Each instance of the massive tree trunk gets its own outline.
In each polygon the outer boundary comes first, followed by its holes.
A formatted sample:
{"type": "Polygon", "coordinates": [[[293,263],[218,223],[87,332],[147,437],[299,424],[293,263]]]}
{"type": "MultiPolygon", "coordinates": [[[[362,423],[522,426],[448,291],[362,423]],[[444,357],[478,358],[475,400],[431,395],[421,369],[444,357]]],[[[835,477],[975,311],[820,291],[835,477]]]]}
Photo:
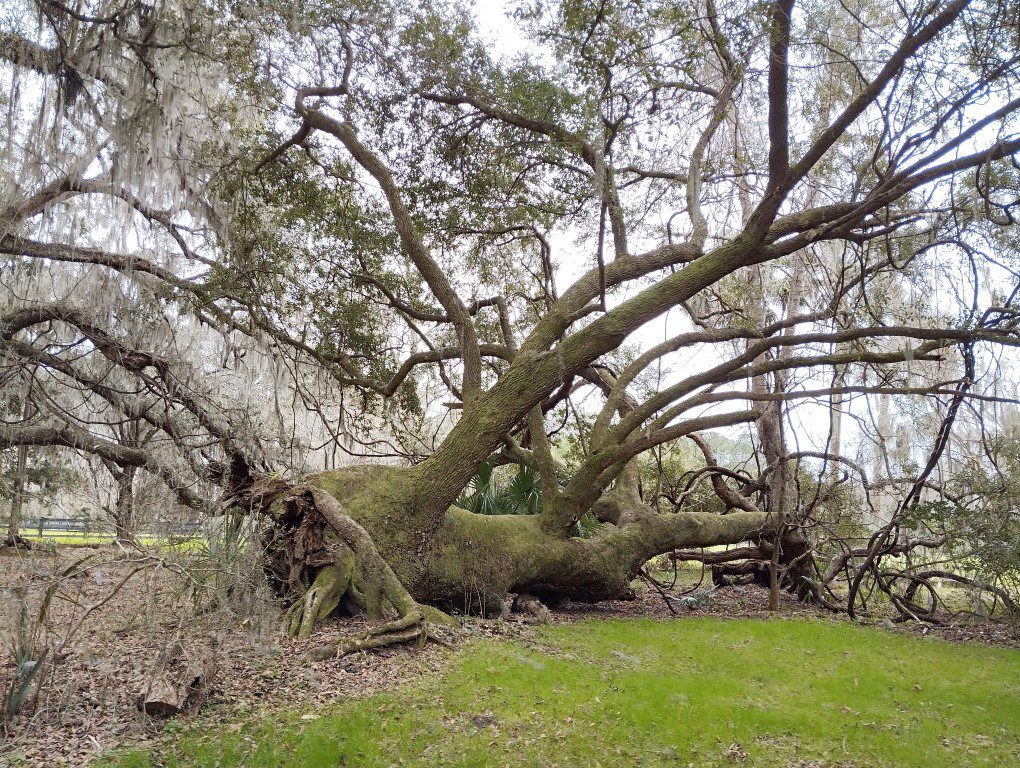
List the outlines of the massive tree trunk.
{"type": "Polygon", "coordinates": [[[275,585],[294,602],[288,627],[293,634],[307,635],[314,623],[339,607],[360,610],[373,619],[392,611],[401,616],[416,615],[416,604],[429,604],[447,610],[487,614],[501,613],[507,593],[526,592],[547,600],[596,601],[629,597],[631,580],[652,556],[675,549],[737,542],[758,536],[765,521],[764,514],[742,511],[724,515],[686,513],[663,515],[632,507],[636,503],[629,494],[608,492],[601,503],[627,506],[624,525],[605,525],[589,539],[551,532],[538,515],[479,515],[451,506],[434,523],[431,509],[421,507],[419,486],[428,467],[361,466],[312,476],[303,486],[262,489],[265,510],[273,521],[264,539],[275,585]]]}

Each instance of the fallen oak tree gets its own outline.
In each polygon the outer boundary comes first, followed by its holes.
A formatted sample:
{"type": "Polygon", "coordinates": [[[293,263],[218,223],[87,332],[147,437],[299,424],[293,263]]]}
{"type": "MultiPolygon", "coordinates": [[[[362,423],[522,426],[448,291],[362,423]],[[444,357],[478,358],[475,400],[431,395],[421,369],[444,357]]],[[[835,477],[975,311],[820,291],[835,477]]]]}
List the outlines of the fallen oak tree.
{"type": "MultiPolygon", "coordinates": [[[[1020,141],[1008,128],[1019,107],[1014,98],[987,115],[970,110],[978,94],[1013,87],[1017,62],[994,60],[998,30],[981,11],[998,5],[957,1],[942,7],[921,4],[874,22],[839,16],[870,40],[853,89],[843,92],[843,71],[826,59],[832,41],[813,38],[818,11],[779,1],[726,17],[710,2],[676,31],[702,65],[693,75],[671,41],[658,39],[661,7],[618,7],[536,21],[531,31],[538,44],[560,46],[561,71],[544,73],[485,55],[466,21],[388,4],[288,33],[246,24],[252,48],[214,23],[186,30],[209,61],[261,60],[266,66],[217,72],[223,87],[200,92],[159,62],[176,40],[127,5],[117,12],[122,37],[99,34],[110,22],[45,8],[61,30],[86,36],[79,46],[56,46],[14,30],[0,48],[6,66],[45,79],[73,70],[95,107],[87,112],[55,108],[45,116],[111,139],[67,152],[73,161],[47,176],[27,152],[14,158],[25,187],[3,211],[0,251],[11,260],[87,282],[40,297],[39,280],[24,276],[0,325],[10,381],[39,380],[33,416],[0,424],[0,446],[57,445],[157,476],[182,504],[208,511],[230,507],[264,519],[269,572],[288,604],[287,630],[301,637],[345,602],[381,623],[358,647],[425,638],[424,605],[498,613],[508,592],[593,601],[623,597],[647,559],[666,552],[748,541],[769,558],[770,587],[799,589],[813,565],[810,542],[799,525],[784,408],[793,400],[865,394],[946,395],[944,383],[914,387],[894,377],[903,364],[953,364],[958,345],[1017,346],[1016,290],[976,317],[916,316],[875,305],[875,295],[949,257],[970,263],[976,229],[995,226],[1020,141]],[[345,393],[357,392],[370,417],[437,385],[459,418],[412,435],[415,448],[392,451],[405,465],[371,464],[315,473],[293,458],[298,414],[225,397],[203,378],[214,368],[200,347],[222,341],[223,370],[268,366],[339,447],[371,443],[378,421],[362,437],[343,430],[345,393]],[[653,510],[633,476],[637,457],[684,437],[752,424],[765,463],[755,481],[736,489],[705,454],[721,509],[653,510]],[[193,108],[181,124],[207,132],[213,155],[180,156],[146,201],[138,178],[88,175],[94,167],[130,168],[135,141],[159,130],[110,120],[121,93],[157,109],[171,88],[193,108]],[[538,515],[479,515],[455,506],[459,495],[486,462],[534,466],[543,492],[538,515]],[[96,197],[154,231],[151,246],[122,252],[96,234],[52,233],[39,223],[96,197]],[[962,33],[980,37],[987,66],[943,81],[937,109],[909,100],[905,115],[889,96],[942,71],[927,54],[948,51],[962,33]],[[217,142],[217,107],[232,117],[243,110],[202,102],[205,93],[258,94],[267,117],[232,147],[217,142]],[[549,233],[577,225],[582,244],[567,255],[593,264],[561,292],[549,233]],[[791,78],[795,87],[832,86],[832,105],[791,130],[791,78]],[[270,50],[302,57],[307,43],[317,50],[309,85],[294,87],[270,50]],[[673,311],[683,317],[662,342],[623,356],[627,340],[673,311]],[[150,450],[117,443],[111,432],[127,417],[158,431],[150,450]],[[851,367],[871,383],[808,388],[792,379],[851,367]],[[552,437],[572,415],[580,456],[565,473],[552,437]],[[180,321],[165,337],[141,334],[122,319],[141,309],[161,329],[168,314],[180,321]],[[700,362],[668,380],[647,383],[661,364],[696,351],[700,362]],[[160,90],[135,71],[111,65],[121,57],[165,76],[160,90]],[[669,224],[651,228],[644,199],[662,200],[669,224]],[[791,40],[807,55],[823,56],[819,67],[790,65],[791,40]],[[676,145],[660,152],[643,143],[649,125],[676,145]],[[574,397],[595,392],[597,413],[580,413],[574,397]],[[600,522],[592,536],[577,536],[576,525],[588,516],[600,522]],[[204,174],[226,152],[219,187],[204,174]],[[89,305],[89,296],[109,294],[125,304],[89,305]],[[797,275],[796,290],[770,291],[790,273],[797,275]],[[334,388],[317,393],[307,379],[329,378],[334,388]],[[241,46],[243,55],[217,56],[216,45],[241,46]],[[224,201],[236,210],[225,224],[214,214],[224,201]],[[294,125],[289,139],[275,134],[283,119],[294,125]]],[[[243,377],[230,391],[255,390],[243,377]]],[[[259,18],[281,11],[265,1],[259,18]]]]}
{"type": "Polygon", "coordinates": [[[766,519],[762,514],[742,512],[724,516],[692,513],[657,515],[651,512],[634,514],[631,521],[588,539],[545,531],[540,515],[479,515],[452,506],[429,536],[429,520],[414,521],[407,516],[408,499],[397,490],[409,488],[414,480],[414,468],[358,467],[308,478],[303,484],[269,493],[259,491],[263,512],[273,521],[262,537],[273,579],[283,593],[297,596],[286,618],[289,633],[306,638],[317,621],[331,614],[345,598],[370,619],[381,619],[388,608],[398,618],[373,629],[369,635],[341,652],[424,638],[425,604],[468,613],[501,614],[507,593],[527,593],[549,601],[569,599],[593,602],[627,597],[639,570],[651,557],[687,545],[709,546],[743,540],[760,534],[766,519]]]}

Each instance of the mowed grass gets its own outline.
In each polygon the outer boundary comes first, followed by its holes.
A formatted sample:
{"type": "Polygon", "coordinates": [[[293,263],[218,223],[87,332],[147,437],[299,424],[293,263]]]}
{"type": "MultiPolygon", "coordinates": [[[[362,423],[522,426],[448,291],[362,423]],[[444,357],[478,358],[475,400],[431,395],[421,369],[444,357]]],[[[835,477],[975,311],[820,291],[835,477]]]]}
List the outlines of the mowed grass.
{"type": "Polygon", "coordinates": [[[1020,766],[1020,652],[972,645],[954,645],[836,622],[802,620],[736,621],[692,618],[678,621],[627,620],[597,621],[543,629],[537,648],[517,642],[479,641],[453,656],[445,674],[403,688],[313,712],[284,712],[222,724],[208,719],[180,730],[160,755],[137,751],[106,764],[123,768],[272,767],[331,768],[338,766],[800,766],[807,768],[861,766],[1020,766]]]}

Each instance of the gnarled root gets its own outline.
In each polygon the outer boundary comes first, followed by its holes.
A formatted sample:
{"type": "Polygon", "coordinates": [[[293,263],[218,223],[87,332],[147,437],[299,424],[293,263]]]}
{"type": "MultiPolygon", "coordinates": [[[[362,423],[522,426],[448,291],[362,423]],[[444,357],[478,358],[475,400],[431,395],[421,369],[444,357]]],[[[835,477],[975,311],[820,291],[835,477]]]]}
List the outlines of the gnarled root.
{"type": "Polygon", "coordinates": [[[344,656],[353,653],[381,648],[386,646],[412,642],[422,644],[432,636],[422,612],[417,609],[405,615],[371,628],[356,638],[313,650],[310,655],[315,660],[344,656]]]}
{"type": "Polygon", "coordinates": [[[351,583],[353,567],[352,563],[341,560],[337,564],[324,567],[318,573],[313,583],[299,600],[292,605],[285,617],[286,628],[288,636],[306,639],[310,636],[316,623],[328,617],[339,605],[351,583]]]}
{"type": "Polygon", "coordinates": [[[306,485],[293,488],[291,499],[310,497],[316,510],[339,540],[328,548],[334,564],[323,567],[301,599],[292,606],[287,615],[288,634],[303,638],[309,637],[316,622],[328,616],[346,595],[364,608],[370,618],[383,615],[388,606],[397,614],[396,618],[371,628],[358,638],[318,649],[311,654],[313,658],[321,659],[408,642],[424,643],[431,635],[424,608],[415,601],[380,554],[370,536],[363,527],[347,514],[335,496],[322,488],[306,485]]]}

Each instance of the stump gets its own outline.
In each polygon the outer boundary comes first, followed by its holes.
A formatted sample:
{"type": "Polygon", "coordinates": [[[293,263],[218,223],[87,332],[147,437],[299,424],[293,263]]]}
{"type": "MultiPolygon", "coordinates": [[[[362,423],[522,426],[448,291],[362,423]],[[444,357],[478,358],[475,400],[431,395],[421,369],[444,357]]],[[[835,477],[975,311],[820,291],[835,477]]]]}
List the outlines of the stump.
{"type": "Polygon", "coordinates": [[[179,641],[174,641],[164,650],[150,678],[146,691],[141,700],[140,708],[149,716],[164,718],[174,716],[186,711],[200,708],[208,697],[217,672],[217,655],[214,643],[198,651],[188,652],[179,641]]]}
{"type": "Polygon", "coordinates": [[[35,549],[32,542],[20,535],[8,535],[0,543],[0,548],[16,550],[31,550],[35,549]]]}

